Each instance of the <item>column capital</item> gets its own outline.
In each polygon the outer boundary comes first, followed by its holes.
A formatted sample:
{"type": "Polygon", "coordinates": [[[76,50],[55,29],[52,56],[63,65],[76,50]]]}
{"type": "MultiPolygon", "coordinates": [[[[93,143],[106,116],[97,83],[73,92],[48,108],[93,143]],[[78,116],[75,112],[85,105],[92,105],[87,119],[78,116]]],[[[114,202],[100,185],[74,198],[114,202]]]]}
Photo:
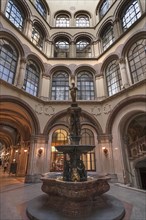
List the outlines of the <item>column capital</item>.
{"type": "Polygon", "coordinates": [[[22,63],[26,64],[27,63],[27,59],[24,57],[22,57],[20,61],[22,63]]]}
{"type": "Polygon", "coordinates": [[[100,136],[99,134],[97,138],[99,143],[104,142],[108,142],[106,141],[111,142],[112,142],[113,136],[112,138],[112,134],[101,134],[100,136]]]}
{"type": "Polygon", "coordinates": [[[125,64],[126,62],[125,58],[123,57],[122,57],[118,60],[119,62],[119,64],[125,64]]]}

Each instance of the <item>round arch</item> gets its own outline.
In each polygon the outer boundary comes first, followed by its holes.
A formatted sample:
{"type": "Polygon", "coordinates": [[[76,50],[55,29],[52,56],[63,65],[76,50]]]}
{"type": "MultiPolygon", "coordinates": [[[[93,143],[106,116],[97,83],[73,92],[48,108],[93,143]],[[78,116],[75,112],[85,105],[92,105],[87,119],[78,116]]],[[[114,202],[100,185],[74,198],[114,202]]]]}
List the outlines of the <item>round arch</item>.
{"type": "MultiPolygon", "coordinates": [[[[54,127],[60,125],[62,125],[66,127],[67,129],[69,125],[67,121],[68,120],[61,122],[61,120],[59,119],[65,118],[67,115],[67,110],[63,110],[59,112],[54,115],[47,123],[44,128],[43,133],[45,135],[47,135],[50,130],[54,127]]],[[[97,134],[102,134],[103,132],[101,126],[97,120],[87,112],[83,110],[82,109],[81,117],[85,118],[86,119],[87,119],[85,124],[84,120],[82,123],[81,121],[81,126],[86,124],[91,126],[92,127],[96,130],[97,134]]]]}
{"type": "Polygon", "coordinates": [[[5,31],[1,31],[0,33],[1,37],[0,36],[1,40],[2,38],[10,42],[11,42],[11,44],[15,47],[18,52],[20,56],[21,57],[25,57],[24,49],[23,48],[20,41],[19,42],[19,38],[18,40],[17,37],[13,35],[12,34],[5,31]]]}
{"type": "Polygon", "coordinates": [[[0,100],[2,113],[1,114],[1,120],[6,122],[6,121],[12,125],[16,124],[15,125],[15,127],[21,129],[19,130],[24,132],[23,133],[24,137],[28,138],[28,135],[36,135],[40,133],[40,127],[38,119],[35,112],[34,111],[27,103],[23,101],[18,98],[11,96],[1,96],[0,100]],[[5,121],[4,119],[5,117],[5,121]]]}
{"type": "Polygon", "coordinates": [[[131,105],[129,104],[135,103],[136,105],[136,101],[138,103],[140,102],[144,104],[146,103],[146,99],[145,95],[135,95],[137,96],[129,97],[127,98],[118,103],[112,111],[109,116],[106,124],[106,133],[111,134],[113,123],[117,115],[120,111],[122,109],[126,106],[131,105]]]}

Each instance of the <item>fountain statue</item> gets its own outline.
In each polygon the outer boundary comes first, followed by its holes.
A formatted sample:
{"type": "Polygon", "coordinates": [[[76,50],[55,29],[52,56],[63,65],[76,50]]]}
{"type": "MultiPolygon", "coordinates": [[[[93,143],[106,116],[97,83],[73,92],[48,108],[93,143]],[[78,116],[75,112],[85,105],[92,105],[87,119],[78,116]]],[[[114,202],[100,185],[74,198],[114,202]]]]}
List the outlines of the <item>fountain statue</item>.
{"type": "Polygon", "coordinates": [[[57,152],[61,152],[66,156],[63,158],[69,158],[68,160],[64,159],[64,166],[62,174],[58,173],[51,173],[44,174],[41,179],[43,183],[42,186],[42,191],[48,195],[47,199],[45,196],[42,203],[42,197],[36,201],[36,207],[34,209],[35,203],[32,203],[28,206],[27,211],[28,216],[30,219],[45,220],[49,219],[56,220],[84,219],[88,219],[92,218],[97,220],[104,219],[108,220],[117,219],[117,220],[122,219],[124,213],[124,209],[119,200],[111,198],[111,202],[109,202],[109,197],[101,196],[111,188],[108,182],[111,178],[107,175],[92,175],[87,174],[84,163],[81,159],[81,155],[87,153],[96,147],[93,145],[80,145],[81,133],[81,128],[80,117],[82,110],[78,105],[76,101],[76,97],[77,89],[73,82],[70,90],[72,101],[71,105],[68,109],[69,121],[69,134],[70,144],[66,145],[56,146],[57,152]],[[119,210],[115,213],[115,206],[112,202],[117,204],[119,210]],[[112,218],[106,218],[109,217],[109,212],[111,212],[112,218]],[[108,215],[105,214],[108,209],[108,215]],[[39,209],[38,208],[38,203],[40,204],[39,209]],[[40,217],[36,217],[37,213],[40,217]],[[121,204],[121,210],[119,208],[121,204]],[[109,211],[110,206],[111,210],[109,211]]]}

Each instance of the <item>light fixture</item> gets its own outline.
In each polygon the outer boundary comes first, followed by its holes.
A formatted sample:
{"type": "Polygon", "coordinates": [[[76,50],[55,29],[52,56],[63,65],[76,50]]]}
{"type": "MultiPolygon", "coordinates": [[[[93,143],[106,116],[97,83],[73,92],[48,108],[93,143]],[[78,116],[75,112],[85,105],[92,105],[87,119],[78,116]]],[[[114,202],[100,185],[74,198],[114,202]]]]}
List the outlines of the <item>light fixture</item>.
{"type": "Polygon", "coordinates": [[[29,150],[25,149],[24,148],[24,152],[27,152],[29,150]]]}
{"type": "Polygon", "coordinates": [[[108,157],[108,149],[105,147],[102,148],[104,153],[105,157],[108,157]]]}
{"type": "Polygon", "coordinates": [[[39,148],[41,149],[38,149],[38,157],[41,157],[43,152],[43,148],[39,148]]]}

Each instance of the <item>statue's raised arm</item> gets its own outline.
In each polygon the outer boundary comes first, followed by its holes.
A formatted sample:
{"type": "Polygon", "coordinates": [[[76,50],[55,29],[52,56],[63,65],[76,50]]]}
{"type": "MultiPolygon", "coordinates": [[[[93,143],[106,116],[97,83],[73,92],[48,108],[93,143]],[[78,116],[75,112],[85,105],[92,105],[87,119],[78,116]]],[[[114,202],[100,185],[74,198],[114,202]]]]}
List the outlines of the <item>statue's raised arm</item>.
{"type": "Polygon", "coordinates": [[[77,91],[78,89],[79,88],[75,87],[75,83],[72,83],[72,87],[69,87],[71,96],[73,102],[76,102],[77,91]]]}

